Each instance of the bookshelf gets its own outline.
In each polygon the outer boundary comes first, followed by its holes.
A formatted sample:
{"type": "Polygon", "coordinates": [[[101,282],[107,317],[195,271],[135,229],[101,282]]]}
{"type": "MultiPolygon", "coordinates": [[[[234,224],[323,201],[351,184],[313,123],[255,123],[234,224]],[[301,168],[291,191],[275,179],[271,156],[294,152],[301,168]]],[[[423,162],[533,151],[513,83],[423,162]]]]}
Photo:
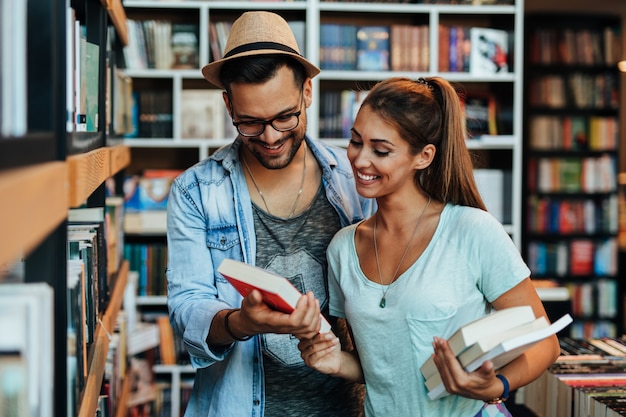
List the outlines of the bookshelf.
{"type": "MultiPolygon", "coordinates": [[[[221,34],[213,25],[224,23],[225,27],[246,10],[271,10],[280,14],[294,26],[304,55],[324,70],[314,81],[314,106],[308,110],[308,131],[310,135],[340,146],[346,146],[348,138],[336,129],[328,131],[327,113],[338,115],[339,111],[333,109],[343,91],[366,90],[379,80],[396,75],[405,75],[413,78],[438,74],[458,84],[468,99],[479,98],[491,101],[496,111],[491,120],[495,130],[474,136],[467,144],[476,155],[476,167],[500,170],[505,173],[504,197],[500,194],[494,198],[505,200],[506,208],[502,220],[515,242],[521,245],[521,192],[522,158],[521,126],[523,42],[523,1],[503,1],[499,4],[483,5],[384,3],[361,2],[357,5],[347,2],[305,1],[261,3],[257,2],[159,1],[129,0],[124,3],[129,21],[143,24],[144,28],[159,22],[169,23],[163,30],[170,34],[178,27],[191,27],[187,32],[197,38],[196,52],[198,65],[192,68],[174,69],[149,58],[159,53],[157,48],[126,48],[127,67],[125,73],[132,78],[134,92],[138,94],[139,112],[165,121],[165,129],[140,126],[125,141],[132,149],[134,162],[129,171],[139,174],[143,168],[163,168],[163,160],[155,162],[153,156],[157,151],[180,161],[176,168],[184,169],[209,155],[219,147],[232,141],[234,134],[228,119],[224,122],[225,132],[212,138],[185,137],[184,115],[188,113],[185,96],[189,90],[212,89],[200,74],[200,67],[213,59],[216,39],[210,28],[221,34]],[[354,69],[327,69],[322,46],[325,37],[320,25],[406,27],[421,28],[420,66],[406,67],[420,70],[361,71],[354,69]],[[474,73],[467,68],[451,71],[441,70],[440,57],[451,53],[440,51],[440,28],[463,27],[469,40],[469,29],[475,27],[498,29],[508,33],[508,73],[474,73]],[[151,103],[166,101],[165,106],[154,109],[151,103]],[[144,60],[135,58],[146,55],[144,60]]],[[[128,33],[131,46],[144,45],[132,29],[128,33]]],[[[215,100],[221,102],[221,97],[207,94],[207,107],[216,107],[215,100]]],[[[391,59],[390,68],[397,68],[391,59]]]]}
{"type": "Polygon", "coordinates": [[[569,289],[571,300],[570,308],[576,322],[569,329],[572,337],[618,336],[623,330],[623,316],[618,261],[618,237],[619,107],[619,73],[616,65],[621,55],[621,20],[619,16],[579,14],[530,13],[526,17],[526,75],[524,159],[525,168],[524,187],[527,199],[524,203],[523,251],[535,278],[550,279],[569,289]]]}
{"type": "MultiPolygon", "coordinates": [[[[482,122],[491,126],[468,138],[467,144],[475,157],[477,168],[493,170],[503,187],[485,187],[482,191],[497,190],[491,200],[502,206],[502,222],[516,244],[521,247],[522,166],[523,0],[491,2],[491,4],[466,5],[449,2],[384,2],[340,2],[312,0],[267,2],[183,1],[125,0],[124,5],[129,21],[129,43],[131,47],[144,45],[138,37],[147,33],[166,33],[164,43],[158,35],[148,38],[163,48],[128,48],[124,51],[127,67],[124,72],[132,81],[136,102],[145,118],[165,122],[166,126],[150,127],[137,122],[125,134],[124,144],[131,148],[132,160],[127,173],[140,176],[146,169],[185,169],[208,156],[219,147],[231,142],[235,136],[229,119],[224,121],[224,132],[209,139],[189,132],[210,132],[206,125],[201,124],[190,129],[185,119],[194,108],[216,109],[223,106],[221,98],[202,77],[200,68],[221,53],[219,41],[228,27],[242,12],[249,10],[270,10],[281,14],[293,27],[303,55],[322,68],[322,73],[313,79],[314,97],[313,106],[307,110],[308,135],[342,147],[347,146],[347,136],[337,126],[342,93],[366,90],[376,82],[392,76],[406,76],[416,79],[423,76],[440,75],[455,83],[467,98],[481,105],[486,117],[482,122]],[[353,34],[359,27],[386,26],[391,36],[389,70],[357,70],[356,66],[333,67],[328,58],[326,29],[340,27],[353,34]],[[457,31],[470,39],[470,28],[496,29],[507,35],[508,71],[499,73],[485,71],[478,73],[465,66],[450,68],[450,27],[463,28],[457,31]],[[190,68],[172,68],[172,58],[162,59],[161,54],[171,55],[173,31],[183,31],[196,40],[189,47],[197,56],[190,60],[198,63],[190,68]],[[407,48],[394,41],[392,29],[412,33],[420,42],[420,49],[407,48]],[[194,90],[206,91],[207,102],[191,101],[197,94],[194,90]],[[398,64],[396,53],[408,52],[409,63],[398,64]],[[165,106],[157,107],[154,102],[166,101],[165,106]],[[132,30],[136,24],[144,30],[132,30]],[[447,43],[448,49],[439,48],[447,43]]],[[[140,245],[161,244],[165,239],[164,213],[145,212],[132,214],[127,242],[140,245]]],[[[162,294],[138,299],[139,309],[155,310],[152,300],[160,300],[162,312],[167,313],[162,294]]],[[[329,56],[340,53],[357,56],[357,51],[343,44],[329,56]]],[[[181,392],[173,386],[171,395],[178,399],[181,392]]],[[[225,117],[214,110],[208,110],[212,117],[225,117]]],[[[453,59],[459,61],[463,51],[459,48],[453,59]]],[[[347,42],[348,34],[336,37],[347,42]]],[[[158,367],[160,376],[167,372],[158,367]]]]}
{"type": "MultiPolygon", "coordinates": [[[[106,77],[110,62],[107,55],[114,46],[107,46],[107,36],[115,25],[120,29],[118,43],[124,38],[125,15],[120,0],[99,1],[95,0],[31,0],[19,3],[2,2],[3,19],[13,20],[15,25],[0,27],[0,41],[22,40],[24,54],[3,55],[0,77],[3,86],[23,83],[11,92],[22,92],[20,97],[0,96],[0,108],[5,109],[16,101],[25,103],[23,109],[16,108],[14,117],[24,120],[23,130],[11,125],[12,120],[1,118],[0,156],[0,191],[4,197],[0,203],[2,239],[0,246],[0,292],[12,285],[26,287],[30,284],[45,283],[51,290],[51,336],[40,344],[50,352],[50,371],[53,379],[45,389],[51,392],[49,403],[29,402],[29,410],[17,415],[50,416],[74,415],[95,416],[107,377],[106,364],[111,344],[109,340],[120,314],[122,295],[128,275],[128,263],[120,262],[112,273],[101,278],[111,281],[110,294],[106,299],[106,307],[99,312],[89,352],[84,384],[74,405],[70,400],[68,357],[68,217],[69,209],[84,206],[105,208],[104,180],[120,173],[130,163],[130,150],[126,145],[109,143],[104,122],[107,118],[106,77]],[[69,47],[70,13],[84,25],[86,39],[99,46],[98,53],[94,58],[99,75],[95,80],[99,122],[94,132],[77,132],[67,118],[68,98],[73,86],[70,79],[75,69],[67,64],[74,54],[69,47]],[[7,70],[6,66],[21,58],[24,80],[7,70]]],[[[124,403],[128,385],[119,390],[111,415],[125,416],[124,403]]],[[[26,389],[29,394],[47,381],[29,380],[26,389]]]]}

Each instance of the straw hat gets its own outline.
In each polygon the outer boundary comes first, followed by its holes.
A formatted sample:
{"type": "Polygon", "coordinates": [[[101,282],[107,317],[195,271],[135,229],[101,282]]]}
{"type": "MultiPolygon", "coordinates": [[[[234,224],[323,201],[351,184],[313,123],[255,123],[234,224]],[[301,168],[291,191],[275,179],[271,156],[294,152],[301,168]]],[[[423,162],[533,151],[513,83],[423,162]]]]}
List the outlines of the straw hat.
{"type": "Polygon", "coordinates": [[[220,71],[223,64],[228,61],[236,58],[248,56],[270,54],[283,54],[291,56],[301,63],[305,68],[308,76],[313,77],[319,73],[320,69],[304,58],[300,53],[297,42],[289,25],[282,17],[274,13],[262,11],[244,12],[232,25],[225,48],[223,58],[205,65],[202,69],[202,73],[209,82],[220,88],[225,88],[220,81],[220,71]]]}

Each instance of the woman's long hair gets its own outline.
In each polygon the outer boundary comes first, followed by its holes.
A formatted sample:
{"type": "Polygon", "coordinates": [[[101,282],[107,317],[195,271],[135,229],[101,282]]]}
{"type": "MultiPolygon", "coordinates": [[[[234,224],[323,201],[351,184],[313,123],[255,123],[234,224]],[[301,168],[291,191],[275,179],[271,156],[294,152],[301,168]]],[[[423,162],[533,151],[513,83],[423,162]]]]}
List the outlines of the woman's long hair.
{"type": "Polygon", "coordinates": [[[441,77],[420,78],[416,81],[403,77],[395,77],[379,82],[368,94],[361,106],[367,106],[387,122],[396,128],[400,136],[409,143],[412,152],[417,155],[428,143],[436,146],[436,154],[430,166],[416,174],[415,181],[432,198],[442,202],[474,207],[487,210],[478,191],[474,178],[471,156],[465,144],[466,134],[465,117],[458,94],[452,85],[441,77]]]}

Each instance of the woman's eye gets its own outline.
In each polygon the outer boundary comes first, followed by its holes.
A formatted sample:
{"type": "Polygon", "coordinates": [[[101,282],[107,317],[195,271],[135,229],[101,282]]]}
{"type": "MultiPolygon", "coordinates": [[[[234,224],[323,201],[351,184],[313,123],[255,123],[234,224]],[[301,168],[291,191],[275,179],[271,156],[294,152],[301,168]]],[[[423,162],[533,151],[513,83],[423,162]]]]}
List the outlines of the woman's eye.
{"type": "Polygon", "coordinates": [[[388,156],[390,152],[387,151],[377,150],[375,148],[374,153],[378,156],[384,157],[388,156]]]}
{"type": "Polygon", "coordinates": [[[357,147],[360,146],[362,146],[362,143],[357,141],[353,139],[352,138],[349,142],[349,145],[357,147]]]}

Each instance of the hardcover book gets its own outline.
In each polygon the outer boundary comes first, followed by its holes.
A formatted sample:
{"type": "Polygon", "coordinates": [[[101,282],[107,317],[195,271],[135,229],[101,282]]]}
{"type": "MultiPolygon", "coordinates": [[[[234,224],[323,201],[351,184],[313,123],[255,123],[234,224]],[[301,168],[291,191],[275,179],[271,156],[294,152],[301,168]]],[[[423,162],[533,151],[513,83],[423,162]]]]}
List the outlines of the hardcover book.
{"type": "MultiPolygon", "coordinates": [[[[243,297],[247,296],[252,290],[257,289],[262,293],[264,302],[276,310],[287,313],[291,313],[295,309],[296,305],[302,294],[288,279],[264,269],[238,261],[230,259],[224,259],[218,268],[218,272],[224,276],[243,297]]],[[[328,321],[321,315],[322,320],[320,333],[326,333],[330,331],[331,327],[328,321]]]]}

